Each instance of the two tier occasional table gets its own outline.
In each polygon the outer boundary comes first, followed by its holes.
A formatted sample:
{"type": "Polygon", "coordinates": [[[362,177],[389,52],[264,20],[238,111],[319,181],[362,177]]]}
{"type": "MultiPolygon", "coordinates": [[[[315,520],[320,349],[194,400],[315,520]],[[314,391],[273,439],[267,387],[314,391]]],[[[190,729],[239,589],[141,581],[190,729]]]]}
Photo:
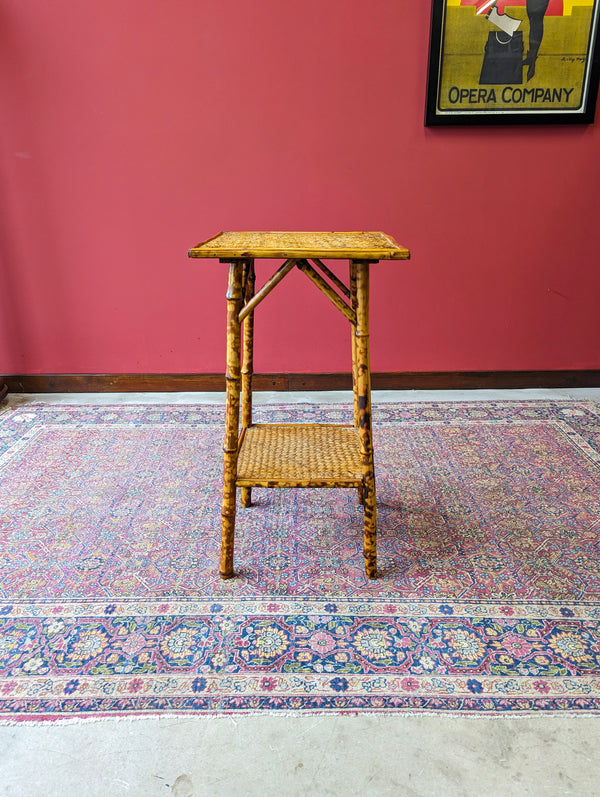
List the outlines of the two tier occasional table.
{"type": "Polygon", "coordinates": [[[410,258],[409,251],[381,232],[223,232],[189,250],[191,258],[216,258],[230,266],[227,295],[226,416],[220,574],[225,579],[233,576],[234,533],[236,510],[236,488],[241,488],[241,506],[250,507],[252,487],[284,487],[355,488],[364,510],[364,560],[367,578],[377,578],[376,521],[376,498],[371,419],[371,383],[369,359],[369,266],[381,260],[402,260],[410,258]],[[302,271],[349,321],[352,329],[352,360],[354,411],[354,425],[298,424],[254,424],[252,420],[252,394],[254,315],[255,308],[294,267],[302,271]],[[254,259],[277,259],[285,261],[259,290],[255,291],[254,259]],[[322,260],[344,259],[349,261],[349,284],[345,284],[322,260]]]}

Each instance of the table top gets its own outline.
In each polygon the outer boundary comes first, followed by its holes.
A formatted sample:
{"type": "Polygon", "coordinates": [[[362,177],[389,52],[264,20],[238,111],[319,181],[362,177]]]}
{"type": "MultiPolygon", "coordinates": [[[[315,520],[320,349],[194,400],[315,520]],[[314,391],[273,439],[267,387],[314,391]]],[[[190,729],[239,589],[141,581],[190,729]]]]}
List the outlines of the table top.
{"type": "Polygon", "coordinates": [[[408,259],[410,254],[409,250],[401,246],[391,237],[381,232],[297,232],[249,231],[247,232],[222,232],[190,249],[189,256],[196,258],[291,258],[295,259],[312,258],[335,259],[374,260],[408,259]]]}

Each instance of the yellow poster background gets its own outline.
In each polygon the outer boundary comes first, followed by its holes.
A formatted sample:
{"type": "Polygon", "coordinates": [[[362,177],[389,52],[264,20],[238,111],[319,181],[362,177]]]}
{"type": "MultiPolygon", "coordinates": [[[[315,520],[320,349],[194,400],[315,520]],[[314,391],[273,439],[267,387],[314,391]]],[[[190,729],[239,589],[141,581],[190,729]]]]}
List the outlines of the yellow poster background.
{"type": "MultiPolygon", "coordinates": [[[[438,112],[539,112],[579,110],[585,100],[585,82],[591,56],[588,52],[595,0],[564,0],[564,12],[562,16],[546,15],[544,19],[544,33],[536,63],[535,76],[527,80],[527,67],[523,68],[522,83],[492,84],[479,83],[486,45],[490,31],[506,39],[504,34],[486,18],[485,14],[477,15],[475,6],[460,6],[460,0],[446,0],[438,94],[438,112]]],[[[525,56],[529,34],[529,21],[525,6],[505,6],[505,13],[522,22],[517,30],[522,32],[525,56]]]]}

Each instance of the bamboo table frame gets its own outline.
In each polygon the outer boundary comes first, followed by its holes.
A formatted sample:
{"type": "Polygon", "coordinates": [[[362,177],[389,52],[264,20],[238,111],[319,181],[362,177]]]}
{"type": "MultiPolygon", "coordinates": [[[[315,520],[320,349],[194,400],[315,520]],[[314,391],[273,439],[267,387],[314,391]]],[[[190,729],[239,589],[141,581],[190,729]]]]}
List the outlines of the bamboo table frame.
{"type": "Polygon", "coordinates": [[[224,232],[189,249],[191,258],[216,258],[230,265],[227,298],[226,414],[220,574],[223,579],[234,576],[233,562],[236,507],[236,488],[241,488],[241,506],[250,507],[252,487],[297,487],[356,488],[364,511],[364,557],[366,576],[371,579],[377,578],[376,498],[371,416],[371,387],[369,345],[369,266],[381,260],[408,259],[411,253],[381,232],[224,232]],[[352,331],[352,364],[354,407],[354,425],[252,424],[252,398],[254,309],[295,266],[303,272],[350,322],[352,331]],[[259,291],[255,292],[254,259],[286,259],[283,264],[259,291]],[[347,259],[349,263],[349,283],[348,287],[323,263],[321,259],[347,259]]]}

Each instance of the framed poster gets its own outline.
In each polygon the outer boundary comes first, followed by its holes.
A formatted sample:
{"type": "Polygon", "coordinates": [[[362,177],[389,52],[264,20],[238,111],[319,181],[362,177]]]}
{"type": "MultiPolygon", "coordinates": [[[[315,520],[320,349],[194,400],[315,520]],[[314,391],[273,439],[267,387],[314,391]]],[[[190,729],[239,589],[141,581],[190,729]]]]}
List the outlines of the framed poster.
{"type": "Polygon", "coordinates": [[[432,16],[426,115],[425,125],[529,123],[590,123],[594,119],[600,64],[597,49],[600,0],[432,0],[432,16]]]}

